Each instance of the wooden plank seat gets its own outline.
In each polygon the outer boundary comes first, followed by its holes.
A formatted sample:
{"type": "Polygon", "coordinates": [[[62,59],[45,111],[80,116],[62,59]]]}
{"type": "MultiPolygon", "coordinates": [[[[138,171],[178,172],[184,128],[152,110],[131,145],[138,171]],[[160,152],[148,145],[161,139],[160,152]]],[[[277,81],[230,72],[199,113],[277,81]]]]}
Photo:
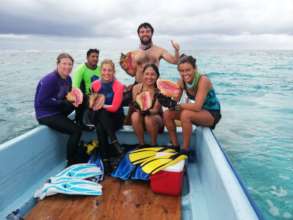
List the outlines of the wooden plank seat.
{"type": "Polygon", "coordinates": [[[93,220],[98,219],[137,220],[149,220],[156,219],[165,220],[181,219],[181,196],[176,197],[156,194],[151,191],[149,184],[142,182],[138,182],[128,181],[124,182],[107,176],[102,183],[103,187],[103,195],[95,197],[87,196],[77,196],[57,195],[48,197],[38,202],[37,204],[26,217],[27,220],[35,220],[52,219],[56,220],[60,219],[65,220],[75,220],[73,219],[84,220],[88,219],[93,220]]]}

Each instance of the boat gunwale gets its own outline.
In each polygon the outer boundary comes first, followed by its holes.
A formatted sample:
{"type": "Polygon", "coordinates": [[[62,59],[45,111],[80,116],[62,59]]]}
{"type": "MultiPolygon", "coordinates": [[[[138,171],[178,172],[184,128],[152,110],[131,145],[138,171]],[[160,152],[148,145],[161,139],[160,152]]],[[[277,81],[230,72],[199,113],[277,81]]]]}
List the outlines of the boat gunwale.
{"type": "Polygon", "coordinates": [[[265,220],[265,219],[262,213],[257,205],[248,191],[247,187],[245,185],[240,176],[234,167],[231,161],[228,156],[224,150],[224,149],[218,140],[213,131],[213,130],[210,129],[211,133],[213,136],[225,158],[229,166],[229,167],[234,175],[244,193],[248,200],[250,204],[257,216],[259,220],[265,220]]]}

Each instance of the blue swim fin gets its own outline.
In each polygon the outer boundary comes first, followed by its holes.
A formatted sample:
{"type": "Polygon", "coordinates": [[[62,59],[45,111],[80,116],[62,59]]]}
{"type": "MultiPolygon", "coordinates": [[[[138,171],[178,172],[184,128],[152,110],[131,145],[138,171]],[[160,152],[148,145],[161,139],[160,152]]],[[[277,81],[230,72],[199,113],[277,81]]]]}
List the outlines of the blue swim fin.
{"type": "Polygon", "coordinates": [[[112,172],[111,176],[117,178],[121,178],[119,179],[125,180],[129,179],[130,176],[134,170],[136,166],[131,163],[129,159],[129,153],[126,153],[123,158],[119,163],[118,167],[112,172]]]}
{"type": "Polygon", "coordinates": [[[98,177],[100,178],[97,178],[97,180],[98,182],[103,180],[105,172],[104,165],[102,160],[99,154],[97,153],[93,153],[90,157],[88,162],[89,164],[93,164],[100,168],[100,169],[102,173],[103,174],[98,177]]]}
{"type": "Polygon", "coordinates": [[[99,178],[103,173],[100,167],[98,167],[94,164],[82,163],[80,164],[76,164],[68,167],[60,172],[55,176],[50,178],[49,182],[55,182],[60,178],[65,178],[69,177],[70,178],[85,179],[94,177],[99,178]]]}
{"type": "Polygon", "coordinates": [[[53,195],[58,193],[72,195],[88,195],[95,196],[102,195],[102,186],[98,183],[87,180],[79,179],[68,177],[61,177],[53,183],[45,183],[42,188],[39,189],[35,192],[34,197],[37,198],[42,199],[46,197],[47,196],[53,195]]]}
{"type": "Polygon", "coordinates": [[[139,180],[148,181],[149,179],[149,174],[145,173],[140,166],[136,166],[136,168],[134,172],[133,174],[132,172],[131,179],[134,180],[139,180]]]}

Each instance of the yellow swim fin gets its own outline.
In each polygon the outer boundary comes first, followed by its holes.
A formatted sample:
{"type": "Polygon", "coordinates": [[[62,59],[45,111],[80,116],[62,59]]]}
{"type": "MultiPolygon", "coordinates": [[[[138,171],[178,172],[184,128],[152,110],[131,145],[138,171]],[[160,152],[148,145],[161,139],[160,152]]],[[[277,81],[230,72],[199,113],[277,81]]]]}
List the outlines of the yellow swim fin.
{"type": "Polygon", "coordinates": [[[183,160],[186,160],[187,158],[187,156],[183,154],[180,155],[173,160],[172,160],[168,163],[167,163],[163,166],[156,168],[158,169],[153,170],[152,174],[154,174],[158,172],[163,169],[173,165],[183,160]]]}
{"type": "Polygon", "coordinates": [[[149,162],[158,158],[162,159],[166,159],[164,158],[168,159],[176,154],[179,154],[176,152],[167,152],[163,151],[165,152],[158,152],[152,157],[150,157],[146,159],[142,162],[141,161],[140,166],[143,166],[149,162]]]}
{"type": "Polygon", "coordinates": [[[141,148],[130,151],[133,152],[139,152],[147,150],[150,151],[160,151],[162,149],[166,149],[162,147],[144,147],[146,148],[141,148]]]}
{"type": "Polygon", "coordinates": [[[163,169],[174,164],[179,162],[179,161],[187,159],[187,156],[182,154],[176,153],[175,154],[168,156],[170,157],[164,156],[158,156],[153,158],[153,160],[149,160],[141,166],[143,171],[148,174],[154,174],[163,169]]]}
{"type": "Polygon", "coordinates": [[[170,153],[174,153],[176,152],[172,149],[159,147],[153,148],[144,148],[132,151],[129,154],[129,159],[131,163],[135,165],[144,162],[145,160],[153,157],[156,156],[157,153],[169,152],[170,153]]]}
{"type": "Polygon", "coordinates": [[[88,143],[84,146],[86,149],[86,153],[89,155],[92,153],[94,149],[98,147],[98,141],[95,139],[94,139],[88,143]]]}

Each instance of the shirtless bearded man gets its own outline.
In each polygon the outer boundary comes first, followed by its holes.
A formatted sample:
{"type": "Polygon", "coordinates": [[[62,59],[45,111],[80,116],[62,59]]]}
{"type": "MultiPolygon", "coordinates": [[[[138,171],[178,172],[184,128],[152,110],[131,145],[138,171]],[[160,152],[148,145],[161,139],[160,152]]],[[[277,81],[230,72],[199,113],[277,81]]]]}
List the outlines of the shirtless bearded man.
{"type": "MultiPolygon", "coordinates": [[[[153,27],[148,23],[143,23],[138,26],[137,32],[140,40],[140,44],[139,49],[129,52],[127,56],[130,56],[131,63],[130,65],[132,66],[131,70],[128,68],[126,62],[120,61],[121,66],[130,76],[135,77],[135,81],[133,85],[128,86],[126,90],[125,95],[132,94],[131,92],[132,86],[138,83],[142,83],[143,70],[145,65],[150,64],[155,64],[159,67],[160,60],[163,59],[169,63],[173,64],[177,64],[179,57],[179,51],[180,47],[178,43],[171,41],[172,45],[175,50],[174,56],[165,49],[153,44],[152,38],[154,31],[153,27]]],[[[124,104],[128,105],[127,100],[124,104]]]]}

